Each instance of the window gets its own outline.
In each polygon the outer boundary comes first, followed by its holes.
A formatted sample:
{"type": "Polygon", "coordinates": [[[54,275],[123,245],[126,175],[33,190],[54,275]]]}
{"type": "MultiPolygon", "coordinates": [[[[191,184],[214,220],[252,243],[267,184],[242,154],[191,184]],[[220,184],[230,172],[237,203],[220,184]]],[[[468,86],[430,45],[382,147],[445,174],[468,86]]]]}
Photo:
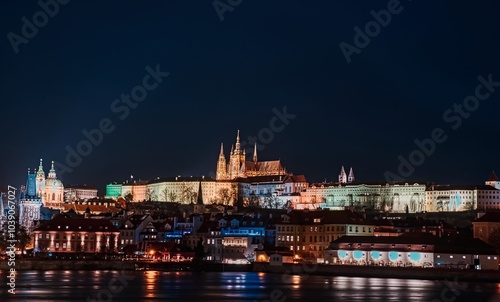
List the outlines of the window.
{"type": "Polygon", "coordinates": [[[48,233],[46,235],[46,239],[49,239],[50,237],[48,233]]]}

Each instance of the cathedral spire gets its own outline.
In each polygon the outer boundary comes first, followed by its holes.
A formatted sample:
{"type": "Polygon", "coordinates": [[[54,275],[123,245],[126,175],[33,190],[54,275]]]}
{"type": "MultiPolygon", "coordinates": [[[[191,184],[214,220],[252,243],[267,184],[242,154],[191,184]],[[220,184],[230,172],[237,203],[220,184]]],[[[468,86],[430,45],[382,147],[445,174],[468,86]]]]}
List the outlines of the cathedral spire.
{"type": "Polygon", "coordinates": [[[256,141],[254,145],[253,161],[256,163],[258,161],[257,158],[257,146],[256,141]]]}
{"type": "Polygon", "coordinates": [[[236,153],[238,153],[239,154],[241,150],[239,149],[241,149],[240,140],[240,133],[238,128],[237,133],[236,144],[235,149],[236,153]]]}
{"type": "Polygon", "coordinates": [[[223,144],[222,142],[221,145],[219,157],[224,157],[223,144]]]}

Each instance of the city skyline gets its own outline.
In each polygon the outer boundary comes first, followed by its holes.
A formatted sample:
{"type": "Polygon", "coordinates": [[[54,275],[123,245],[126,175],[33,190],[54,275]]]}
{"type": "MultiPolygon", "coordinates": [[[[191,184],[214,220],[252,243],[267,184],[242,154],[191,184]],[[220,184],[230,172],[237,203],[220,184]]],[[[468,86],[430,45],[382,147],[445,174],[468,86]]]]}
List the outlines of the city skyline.
{"type": "Polygon", "coordinates": [[[385,181],[386,171],[397,175],[401,159],[421,163],[403,179],[458,184],[483,182],[493,170],[499,171],[500,133],[496,121],[500,107],[498,85],[500,81],[497,33],[499,4],[492,1],[470,7],[463,4],[434,4],[433,10],[419,2],[355,3],[269,3],[264,7],[246,1],[229,11],[220,12],[209,2],[197,5],[178,3],[103,4],[98,8],[75,2],[60,4],[44,26],[37,26],[32,16],[45,9],[37,3],[9,3],[3,5],[0,21],[5,37],[0,46],[2,69],[0,75],[4,88],[0,93],[4,103],[0,125],[4,131],[0,154],[3,160],[0,184],[18,186],[24,183],[27,169],[37,168],[39,158],[58,163],[69,166],[66,159],[70,149],[76,150],[83,140],[91,143],[80,145],[86,155],[67,174],[56,168],[64,183],[94,185],[101,193],[105,184],[130,178],[152,179],[167,176],[214,175],[221,142],[225,143],[227,153],[238,129],[247,145],[253,146],[251,137],[256,137],[261,160],[280,159],[289,172],[305,175],[310,182],[335,181],[341,166],[353,167],[359,181],[385,181]],[[22,30],[29,23],[36,27],[31,36],[22,30]],[[14,34],[28,41],[14,39],[14,34]]]}

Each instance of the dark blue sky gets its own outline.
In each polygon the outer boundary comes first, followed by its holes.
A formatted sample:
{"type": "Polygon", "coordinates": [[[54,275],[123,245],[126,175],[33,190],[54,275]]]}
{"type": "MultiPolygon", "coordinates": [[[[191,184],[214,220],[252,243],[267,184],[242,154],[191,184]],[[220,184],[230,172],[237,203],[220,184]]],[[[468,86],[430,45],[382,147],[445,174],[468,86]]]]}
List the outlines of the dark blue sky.
{"type": "Polygon", "coordinates": [[[500,83],[500,3],[496,1],[459,2],[401,1],[399,13],[393,14],[390,21],[348,64],[339,46],[342,41],[354,46],[355,25],[364,30],[366,23],[375,20],[369,11],[385,9],[390,1],[243,1],[231,11],[225,12],[221,21],[211,1],[117,1],[113,4],[100,1],[72,1],[59,7],[59,11],[25,44],[19,44],[17,55],[9,39],[9,32],[22,36],[23,16],[30,20],[41,8],[35,1],[23,2],[8,0],[0,3],[1,57],[1,168],[0,183],[18,185],[25,182],[26,169],[38,167],[38,158],[44,158],[46,173],[51,159],[66,165],[66,145],[75,148],[84,138],[81,130],[97,128],[101,119],[110,119],[115,127],[71,173],[63,173],[64,183],[97,185],[102,195],[105,183],[124,180],[133,174],[135,178],[149,179],[159,176],[209,175],[215,172],[220,143],[225,142],[227,156],[239,128],[243,138],[264,131],[274,116],[273,107],[297,116],[258,153],[261,160],[280,158],[289,171],[305,175],[311,181],[335,180],[341,165],[352,166],[359,181],[384,181],[384,171],[398,173],[399,155],[407,158],[416,147],[414,140],[430,138],[433,129],[442,128],[447,138],[405,179],[434,181],[440,183],[482,183],[492,169],[500,170],[500,131],[498,125],[500,102],[500,87],[482,100],[455,131],[457,113],[450,114],[446,122],[442,114],[475,93],[479,75],[500,83]],[[123,121],[111,109],[112,102],[142,83],[147,67],[159,65],[161,70],[170,73],[123,121]]]}

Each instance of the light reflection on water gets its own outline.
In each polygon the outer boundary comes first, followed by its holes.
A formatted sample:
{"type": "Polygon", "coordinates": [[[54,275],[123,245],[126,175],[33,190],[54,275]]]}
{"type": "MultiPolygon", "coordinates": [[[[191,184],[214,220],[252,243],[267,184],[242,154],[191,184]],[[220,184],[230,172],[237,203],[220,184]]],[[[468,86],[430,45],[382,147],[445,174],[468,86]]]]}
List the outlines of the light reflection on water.
{"type": "MultiPolygon", "coordinates": [[[[279,298],[286,297],[286,301],[306,301],[312,298],[328,301],[438,301],[446,284],[441,281],[402,279],[392,279],[331,276],[291,275],[285,276],[278,274],[226,272],[206,272],[202,273],[182,272],[132,271],[22,271],[17,273],[16,296],[6,294],[8,288],[5,281],[0,283],[0,301],[12,300],[25,301],[88,301],[92,301],[101,294],[104,301],[143,301],[164,300],[245,301],[258,301],[271,300],[271,293],[276,290],[281,291],[279,298]],[[126,280],[127,285],[122,287],[119,280],[126,280]],[[104,295],[106,290],[110,297],[104,295]]],[[[450,286],[458,286],[460,293],[453,301],[499,301],[500,284],[488,283],[457,283],[450,286]]],[[[7,272],[3,271],[0,276],[5,278],[7,272]]]]}

